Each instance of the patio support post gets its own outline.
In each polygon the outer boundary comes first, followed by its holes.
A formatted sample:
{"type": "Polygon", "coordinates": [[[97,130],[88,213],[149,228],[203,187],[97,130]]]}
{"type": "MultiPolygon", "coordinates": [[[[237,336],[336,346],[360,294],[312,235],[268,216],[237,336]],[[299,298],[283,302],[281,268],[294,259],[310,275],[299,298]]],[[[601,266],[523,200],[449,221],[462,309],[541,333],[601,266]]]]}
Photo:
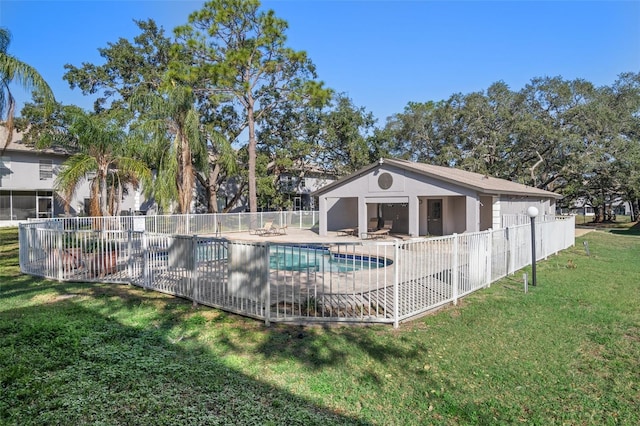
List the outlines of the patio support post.
{"type": "Polygon", "coordinates": [[[452,283],[451,281],[452,289],[452,296],[454,305],[457,305],[458,296],[459,274],[458,267],[459,269],[459,255],[458,257],[459,249],[459,237],[457,233],[453,233],[453,247],[452,262],[453,260],[452,269],[452,283]]]}
{"type": "Polygon", "coordinates": [[[419,205],[419,201],[418,197],[414,195],[409,197],[408,209],[409,229],[408,228],[410,237],[415,237],[419,236],[419,218],[420,214],[419,205]]]}
{"type": "Polygon", "coordinates": [[[327,223],[328,219],[327,212],[327,201],[325,196],[320,196],[318,199],[318,206],[319,210],[318,212],[319,216],[317,220],[319,224],[319,236],[326,236],[327,234],[328,227],[327,223]]]}
{"type": "Polygon", "coordinates": [[[465,198],[466,211],[465,226],[465,232],[477,232],[480,230],[479,211],[479,198],[476,196],[471,196],[467,195],[465,198]]]}
{"type": "Polygon", "coordinates": [[[368,210],[366,197],[363,196],[359,196],[358,199],[357,216],[358,214],[358,234],[362,239],[362,234],[368,232],[368,210]]]}

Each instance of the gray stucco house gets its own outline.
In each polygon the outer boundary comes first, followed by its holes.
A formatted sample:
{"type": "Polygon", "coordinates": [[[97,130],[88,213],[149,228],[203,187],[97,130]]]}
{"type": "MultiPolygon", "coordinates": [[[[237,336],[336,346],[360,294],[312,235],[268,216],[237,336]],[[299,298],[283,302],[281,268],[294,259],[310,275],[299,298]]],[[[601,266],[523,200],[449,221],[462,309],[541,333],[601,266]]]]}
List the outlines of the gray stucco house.
{"type": "Polygon", "coordinates": [[[389,220],[393,221],[392,233],[407,235],[413,237],[431,235],[445,235],[501,228],[503,215],[524,215],[529,206],[537,207],[541,215],[555,215],[555,201],[563,197],[558,194],[501,179],[457,169],[395,159],[381,159],[376,163],[369,165],[314,192],[319,201],[319,234],[325,236],[330,231],[336,231],[347,228],[357,229],[358,235],[365,235],[373,218],[377,219],[379,225],[389,220]]]}
{"type": "MultiPolygon", "coordinates": [[[[55,180],[64,161],[71,155],[61,148],[39,149],[24,144],[21,133],[14,132],[13,140],[0,157],[0,224],[7,225],[12,225],[30,218],[45,218],[56,217],[64,214],[64,207],[54,188],[55,180]]],[[[75,215],[85,214],[90,195],[90,177],[78,187],[74,198],[70,203],[70,214],[75,215]]],[[[139,210],[144,198],[139,191],[130,190],[128,195],[125,195],[120,205],[121,210],[139,210]]],[[[4,141],[6,137],[6,129],[0,125],[0,137],[4,141]]]]}

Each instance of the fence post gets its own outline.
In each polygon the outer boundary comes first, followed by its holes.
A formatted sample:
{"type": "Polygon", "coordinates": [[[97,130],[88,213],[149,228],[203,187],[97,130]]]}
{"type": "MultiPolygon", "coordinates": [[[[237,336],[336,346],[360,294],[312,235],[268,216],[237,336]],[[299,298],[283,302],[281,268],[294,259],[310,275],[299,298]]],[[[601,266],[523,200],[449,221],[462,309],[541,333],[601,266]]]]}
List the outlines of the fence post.
{"type": "Polygon", "coordinates": [[[452,277],[452,296],[454,305],[457,305],[458,296],[459,276],[459,237],[457,233],[453,233],[453,254],[452,277]]]}
{"type": "Polygon", "coordinates": [[[510,228],[506,226],[505,231],[505,252],[506,260],[505,258],[506,266],[506,275],[509,275],[511,270],[510,264],[511,258],[510,236],[510,228]]]}
{"type": "Polygon", "coordinates": [[[262,261],[267,263],[263,269],[264,273],[262,280],[265,284],[263,288],[264,293],[262,298],[265,304],[264,313],[265,325],[268,326],[270,325],[270,313],[271,299],[269,266],[270,244],[266,241],[266,256],[262,261]]]}
{"type": "Polygon", "coordinates": [[[197,306],[199,298],[198,291],[198,236],[193,234],[192,239],[192,248],[193,264],[191,274],[191,282],[192,288],[191,292],[192,304],[194,307],[197,306]]]}
{"type": "Polygon", "coordinates": [[[132,231],[131,227],[130,227],[127,232],[127,270],[129,281],[131,284],[133,274],[132,267],[133,258],[132,253],[132,231]]]}
{"type": "Polygon", "coordinates": [[[393,315],[394,319],[393,327],[398,329],[399,325],[399,269],[400,252],[399,245],[398,241],[394,241],[394,285],[393,289],[394,309],[393,315]]]}
{"type": "Polygon", "coordinates": [[[492,247],[493,234],[493,230],[490,228],[487,233],[487,245],[486,256],[487,260],[486,271],[486,276],[487,288],[491,286],[492,278],[492,258],[493,254],[492,247]]]}
{"type": "Polygon", "coordinates": [[[19,244],[18,243],[19,252],[18,250],[19,256],[19,264],[20,272],[23,273],[25,272],[24,267],[24,252],[25,252],[24,248],[26,245],[25,230],[25,226],[24,228],[23,224],[19,224],[19,236],[18,240],[19,244]]]}
{"type": "Polygon", "coordinates": [[[509,228],[510,233],[509,244],[509,254],[510,252],[509,261],[509,270],[510,275],[515,275],[515,270],[516,256],[515,258],[517,239],[518,233],[514,227],[511,228],[509,228]]]}
{"type": "Polygon", "coordinates": [[[143,264],[143,288],[147,289],[150,287],[149,282],[150,278],[149,259],[149,255],[147,235],[146,231],[142,231],[142,242],[143,264]]]}
{"type": "Polygon", "coordinates": [[[63,231],[59,230],[57,230],[56,235],[58,236],[57,240],[58,262],[57,268],[58,266],[57,276],[58,281],[63,281],[63,231]]]}

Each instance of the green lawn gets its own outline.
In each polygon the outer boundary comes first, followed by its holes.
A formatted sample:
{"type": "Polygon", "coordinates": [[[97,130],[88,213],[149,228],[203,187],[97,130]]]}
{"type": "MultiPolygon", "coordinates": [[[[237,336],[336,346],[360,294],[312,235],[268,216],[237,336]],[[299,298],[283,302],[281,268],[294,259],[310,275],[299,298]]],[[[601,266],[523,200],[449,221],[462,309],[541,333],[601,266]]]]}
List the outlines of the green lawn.
{"type": "Polygon", "coordinates": [[[593,231],[577,241],[576,246],[537,265],[538,286],[523,294],[521,272],[465,299],[458,305],[403,325],[397,330],[385,326],[357,327],[265,327],[262,323],[205,307],[192,308],[191,303],[131,286],[56,282],[19,275],[16,230],[0,230],[0,424],[369,424],[392,425],[429,424],[640,424],[640,238],[593,231]],[[591,256],[586,255],[583,243],[587,239],[591,256]]]}

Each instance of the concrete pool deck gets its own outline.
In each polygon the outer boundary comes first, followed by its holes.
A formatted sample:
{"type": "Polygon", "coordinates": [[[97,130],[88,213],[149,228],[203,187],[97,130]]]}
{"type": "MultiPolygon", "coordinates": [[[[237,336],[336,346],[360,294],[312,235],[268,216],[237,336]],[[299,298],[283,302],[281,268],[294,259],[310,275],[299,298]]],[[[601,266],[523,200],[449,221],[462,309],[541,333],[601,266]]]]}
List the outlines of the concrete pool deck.
{"type": "MultiPolygon", "coordinates": [[[[395,240],[402,240],[413,239],[407,235],[391,234],[385,238],[371,239],[362,239],[357,236],[347,235],[339,231],[330,231],[327,236],[320,236],[316,231],[309,229],[288,228],[286,234],[278,235],[268,234],[263,236],[254,234],[247,232],[224,232],[219,236],[230,240],[247,241],[265,241],[281,243],[329,243],[380,242],[392,242],[395,240]]],[[[593,231],[593,229],[575,228],[575,234],[576,238],[582,236],[589,232],[593,231]]],[[[420,239],[425,237],[417,237],[416,239],[420,239]]],[[[213,237],[214,235],[203,235],[213,237]]]]}
{"type": "MultiPolygon", "coordinates": [[[[316,231],[308,229],[287,228],[287,233],[279,235],[267,234],[263,236],[247,232],[224,232],[217,236],[231,240],[244,241],[266,241],[280,243],[319,243],[332,244],[362,242],[362,243],[373,242],[392,242],[395,240],[405,240],[410,237],[391,234],[385,238],[369,239],[362,239],[357,236],[345,235],[341,232],[333,231],[328,232],[328,236],[320,236],[316,231]]],[[[213,237],[217,235],[202,235],[213,237]]]]}

